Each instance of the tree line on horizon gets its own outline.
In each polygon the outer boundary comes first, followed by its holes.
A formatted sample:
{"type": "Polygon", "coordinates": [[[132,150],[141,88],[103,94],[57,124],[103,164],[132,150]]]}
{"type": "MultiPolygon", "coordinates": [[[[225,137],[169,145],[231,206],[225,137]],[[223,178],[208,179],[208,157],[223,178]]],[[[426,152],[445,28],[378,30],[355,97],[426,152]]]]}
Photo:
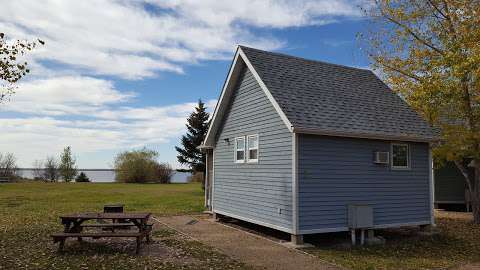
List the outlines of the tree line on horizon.
{"type": "MultiPolygon", "coordinates": [[[[145,147],[141,149],[124,151],[117,154],[114,158],[115,181],[126,183],[170,183],[174,171],[168,163],[162,163],[158,161],[159,153],[145,147]]],[[[209,113],[206,112],[205,105],[200,99],[194,110],[187,119],[187,134],[181,137],[181,141],[182,147],[175,147],[179,154],[177,158],[180,163],[188,167],[185,171],[192,173],[191,180],[204,183],[205,165],[205,155],[197,148],[203,141],[208,130],[209,122],[209,113]]],[[[35,160],[33,163],[33,174],[34,180],[41,180],[51,182],[57,182],[61,180],[65,182],[70,182],[74,180],[77,182],[90,182],[89,178],[82,172],[78,173],[77,165],[70,146],[66,146],[58,159],[53,156],[48,156],[43,160],[35,160]]],[[[12,153],[8,153],[4,154],[0,153],[0,177],[16,178],[16,159],[12,153]]]]}
{"type": "MultiPolygon", "coordinates": [[[[58,160],[53,156],[47,156],[45,160],[34,160],[32,173],[35,180],[40,180],[52,182],[56,182],[62,180],[65,182],[70,182],[74,180],[77,182],[89,182],[88,177],[83,172],[79,174],[77,168],[75,159],[72,154],[71,147],[67,146],[63,150],[58,160]]],[[[13,180],[19,178],[17,174],[18,169],[15,156],[11,153],[0,153],[0,178],[3,178],[13,180]]]]}
{"type": "Polygon", "coordinates": [[[63,150],[58,160],[53,156],[47,156],[45,160],[38,160],[34,161],[33,166],[33,173],[34,179],[55,182],[59,180],[63,180],[65,182],[70,182],[74,180],[78,182],[88,182],[88,179],[84,173],[80,173],[77,178],[78,170],[76,164],[76,160],[73,156],[70,146],[66,146],[63,150]]]}
{"type": "MultiPolygon", "coordinates": [[[[169,183],[174,172],[168,163],[161,163],[157,161],[158,153],[152,150],[145,148],[137,150],[125,151],[118,154],[114,159],[115,181],[126,183],[169,183]]],[[[78,173],[78,169],[76,164],[76,160],[73,156],[70,146],[66,146],[57,160],[54,156],[48,156],[43,160],[34,160],[32,171],[33,180],[48,182],[57,182],[61,181],[66,182],[90,182],[88,176],[83,172],[78,173]]],[[[18,169],[15,156],[11,153],[0,153],[0,179],[15,180],[22,179],[18,175],[18,169]]]]}

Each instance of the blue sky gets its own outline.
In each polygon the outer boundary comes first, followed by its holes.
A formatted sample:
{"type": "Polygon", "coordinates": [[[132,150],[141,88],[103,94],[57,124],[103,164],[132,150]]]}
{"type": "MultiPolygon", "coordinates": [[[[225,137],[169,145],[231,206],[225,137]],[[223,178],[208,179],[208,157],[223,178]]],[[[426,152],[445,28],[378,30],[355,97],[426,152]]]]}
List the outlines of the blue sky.
{"type": "Polygon", "coordinates": [[[166,0],[130,1],[29,1],[19,0],[8,2],[0,12],[0,27],[10,38],[43,39],[47,43],[27,57],[33,72],[18,85],[17,92],[7,103],[0,105],[0,124],[3,130],[0,151],[12,152],[17,156],[19,167],[30,167],[34,161],[43,159],[47,156],[57,156],[64,146],[70,145],[76,155],[78,166],[84,168],[103,168],[112,166],[114,155],[121,151],[146,146],[159,152],[161,161],[168,162],[177,167],[175,147],[184,131],[185,118],[200,97],[212,110],[219,95],[237,44],[345,65],[368,68],[369,61],[357,44],[355,35],[367,27],[359,7],[363,3],[354,1],[213,1],[166,0]]]}

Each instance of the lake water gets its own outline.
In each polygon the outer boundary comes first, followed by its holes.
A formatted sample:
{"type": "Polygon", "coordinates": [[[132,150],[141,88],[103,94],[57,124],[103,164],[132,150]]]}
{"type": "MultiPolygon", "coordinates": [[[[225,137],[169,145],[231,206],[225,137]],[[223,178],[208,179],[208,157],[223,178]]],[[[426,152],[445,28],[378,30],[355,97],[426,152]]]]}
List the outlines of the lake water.
{"type": "MultiPolygon", "coordinates": [[[[115,182],[115,171],[109,169],[101,170],[90,170],[86,169],[86,170],[79,169],[77,173],[84,172],[87,176],[92,182],[115,182]]],[[[176,172],[172,177],[171,183],[188,183],[188,178],[191,174],[187,172],[176,172]]],[[[18,175],[25,178],[33,179],[33,169],[19,169],[17,172],[18,175]]]]}

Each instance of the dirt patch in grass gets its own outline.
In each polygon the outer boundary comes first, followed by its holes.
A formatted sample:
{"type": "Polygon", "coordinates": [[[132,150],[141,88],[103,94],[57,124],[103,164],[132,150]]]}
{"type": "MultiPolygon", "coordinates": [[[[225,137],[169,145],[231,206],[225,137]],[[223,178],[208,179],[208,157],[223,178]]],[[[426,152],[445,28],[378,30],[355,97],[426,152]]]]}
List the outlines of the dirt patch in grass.
{"type": "MultiPolygon", "coordinates": [[[[184,267],[195,269],[252,269],[244,264],[237,261],[223,254],[215,249],[190,238],[187,236],[179,233],[159,223],[155,223],[153,235],[154,237],[154,241],[161,244],[168,253],[169,260],[176,265],[180,264],[184,267]]],[[[150,256],[156,256],[151,251],[147,253],[150,256]]]]}
{"type": "Polygon", "coordinates": [[[379,230],[375,233],[385,238],[387,242],[385,246],[376,246],[356,247],[352,248],[339,244],[339,239],[344,242],[348,242],[349,235],[345,233],[325,234],[307,238],[308,242],[315,244],[315,248],[304,250],[323,259],[351,269],[359,270],[382,269],[442,269],[453,268],[467,264],[480,262],[480,226],[473,224],[470,218],[458,217],[454,214],[448,217],[444,216],[436,220],[440,234],[431,236],[422,236],[418,234],[418,228],[411,228],[384,230],[379,230]]]}

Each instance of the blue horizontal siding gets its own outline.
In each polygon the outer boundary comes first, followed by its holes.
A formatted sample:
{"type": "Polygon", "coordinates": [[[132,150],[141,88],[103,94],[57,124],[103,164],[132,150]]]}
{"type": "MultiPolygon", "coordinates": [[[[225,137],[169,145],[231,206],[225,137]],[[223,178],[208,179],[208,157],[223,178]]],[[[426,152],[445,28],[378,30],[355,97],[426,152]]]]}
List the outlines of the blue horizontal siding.
{"type": "Polygon", "coordinates": [[[411,154],[411,170],[392,170],[389,165],[380,165],[372,163],[374,151],[390,151],[390,142],[386,141],[309,135],[300,135],[298,140],[299,226],[300,231],[329,229],[347,227],[347,205],[355,203],[367,204],[373,207],[375,225],[382,225],[400,223],[421,222],[430,221],[428,143],[409,143],[411,154]]]}
{"type": "Polygon", "coordinates": [[[213,207],[214,211],[225,212],[249,220],[253,220],[291,230],[292,223],[292,135],[251,73],[248,69],[244,69],[240,77],[239,82],[231,98],[231,102],[224,116],[223,121],[216,138],[216,144],[214,148],[214,178],[213,207]],[[259,134],[259,163],[234,164],[234,138],[252,134],[259,134]],[[225,142],[228,137],[230,143],[225,142]]]}

